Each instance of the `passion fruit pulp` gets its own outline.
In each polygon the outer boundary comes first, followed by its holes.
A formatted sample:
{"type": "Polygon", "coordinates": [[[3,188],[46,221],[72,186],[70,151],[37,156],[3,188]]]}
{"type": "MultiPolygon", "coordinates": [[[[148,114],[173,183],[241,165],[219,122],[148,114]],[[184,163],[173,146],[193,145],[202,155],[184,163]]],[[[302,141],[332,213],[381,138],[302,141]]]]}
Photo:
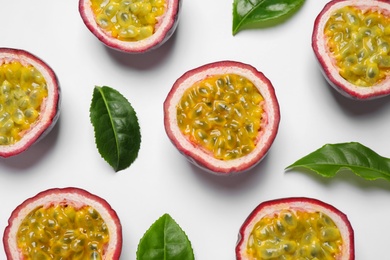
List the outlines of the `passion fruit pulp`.
{"type": "Polygon", "coordinates": [[[128,53],[143,53],[157,48],[166,42],[174,33],[178,24],[179,13],[181,8],[181,0],[108,0],[79,0],[79,11],[83,21],[89,30],[102,42],[109,47],[128,53]]]}
{"type": "Polygon", "coordinates": [[[266,201],[258,205],[252,212],[244,222],[240,229],[236,249],[236,256],[238,260],[287,259],[307,259],[330,260],[354,260],[354,232],[350,223],[346,215],[333,206],[316,199],[300,197],[292,197],[266,201]]]}
{"type": "Polygon", "coordinates": [[[44,62],[34,55],[26,51],[22,50],[7,48],[0,48],[0,157],[9,157],[19,154],[27,149],[47,134],[57,122],[59,116],[60,96],[60,89],[58,80],[53,70],[44,62]]]}
{"type": "Polygon", "coordinates": [[[201,66],[185,73],[175,82],[164,103],[164,122],[166,133],[176,148],[194,164],[212,173],[219,175],[230,175],[249,170],[261,161],[270,148],[277,134],[280,118],[279,106],[273,86],[269,80],[253,66],[235,61],[220,61],[201,66]]]}
{"type": "Polygon", "coordinates": [[[4,232],[3,242],[7,259],[17,260],[30,259],[91,259],[119,259],[122,246],[122,230],[120,221],[116,213],[105,200],[84,190],[77,188],[57,188],[44,191],[25,201],[13,211],[9,219],[9,223],[4,232]]]}
{"type": "Polygon", "coordinates": [[[322,10],[318,15],[315,21],[312,37],[312,46],[315,54],[319,62],[323,73],[329,84],[346,97],[362,100],[372,99],[390,95],[390,2],[382,0],[375,1],[357,0],[333,0],[326,4],[322,10]]]}

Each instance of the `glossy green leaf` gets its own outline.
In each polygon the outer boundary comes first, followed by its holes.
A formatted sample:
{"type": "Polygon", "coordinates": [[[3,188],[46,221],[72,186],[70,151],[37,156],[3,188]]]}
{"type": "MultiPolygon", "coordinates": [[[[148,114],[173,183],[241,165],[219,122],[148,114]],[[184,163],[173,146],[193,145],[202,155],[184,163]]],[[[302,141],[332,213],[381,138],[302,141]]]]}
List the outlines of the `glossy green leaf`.
{"type": "Polygon", "coordinates": [[[115,89],[105,86],[101,87],[95,86],[90,109],[90,119],[95,131],[95,140],[98,151],[101,155],[115,171],[120,171],[130,166],[137,158],[141,142],[141,138],[140,129],[136,113],[127,99],[115,89]]]}
{"type": "Polygon", "coordinates": [[[390,159],[382,156],[378,154],[369,148],[357,142],[349,142],[351,143],[328,144],[309,154],[298,160],[285,169],[300,168],[306,168],[315,172],[325,177],[333,177],[342,169],[348,169],[357,175],[367,180],[373,180],[382,178],[390,181],[390,159]]]}
{"type": "Polygon", "coordinates": [[[141,239],[138,245],[137,256],[137,260],[193,260],[194,258],[193,250],[190,242],[186,234],[176,222],[172,218],[169,214],[164,214],[149,228],[141,239]]]}
{"type": "Polygon", "coordinates": [[[269,27],[283,22],[290,18],[303,4],[306,0],[234,0],[233,5],[233,24],[232,31],[234,36],[239,31],[245,29],[254,28],[269,27]]]}

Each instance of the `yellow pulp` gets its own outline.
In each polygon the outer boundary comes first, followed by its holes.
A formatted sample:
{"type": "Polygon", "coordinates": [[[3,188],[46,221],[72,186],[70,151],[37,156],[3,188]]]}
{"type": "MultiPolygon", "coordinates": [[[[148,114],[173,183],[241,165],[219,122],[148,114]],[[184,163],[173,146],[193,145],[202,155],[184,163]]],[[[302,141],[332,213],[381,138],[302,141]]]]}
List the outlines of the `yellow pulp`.
{"type": "Polygon", "coordinates": [[[256,147],[256,139],[261,127],[263,97],[251,81],[241,76],[233,74],[211,76],[195,84],[186,90],[181,99],[177,107],[177,117],[178,125],[182,132],[193,142],[199,145],[213,154],[215,158],[223,160],[229,160],[241,157],[251,152],[256,147]]]}
{"type": "Polygon", "coordinates": [[[285,260],[289,259],[294,260],[299,259],[336,260],[336,256],[340,254],[340,249],[343,243],[341,235],[339,230],[332,220],[325,214],[318,212],[308,212],[292,210],[284,210],[272,216],[266,216],[256,223],[248,241],[247,248],[248,259],[255,260],[271,259],[272,260],[285,260]]]}
{"type": "Polygon", "coordinates": [[[17,238],[18,248],[20,248],[26,260],[35,259],[43,260],[50,259],[69,259],[78,260],[93,259],[95,260],[102,259],[102,253],[109,240],[109,232],[104,221],[96,210],[89,206],[78,209],[71,206],[58,205],[46,208],[40,207],[31,212],[23,221],[17,233],[17,238]]]}
{"type": "Polygon", "coordinates": [[[154,33],[156,24],[157,24],[159,18],[165,13],[166,7],[166,0],[91,0],[92,7],[93,13],[94,11],[96,21],[100,27],[106,31],[115,38],[126,41],[138,41],[149,37],[154,33]]]}
{"type": "Polygon", "coordinates": [[[360,86],[371,86],[383,80],[390,75],[390,17],[378,11],[370,10],[364,11],[354,7],[343,7],[332,14],[326,25],[324,32],[327,38],[329,50],[333,54],[339,68],[339,72],[342,77],[354,84],[360,86]]]}
{"type": "Polygon", "coordinates": [[[42,102],[47,98],[48,92],[46,82],[44,78],[40,72],[32,66],[29,65],[25,66],[18,62],[15,61],[10,63],[5,63],[0,66],[0,145],[9,145],[14,143],[21,139],[23,132],[30,128],[30,126],[35,123],[39,116],[42,102]]]}

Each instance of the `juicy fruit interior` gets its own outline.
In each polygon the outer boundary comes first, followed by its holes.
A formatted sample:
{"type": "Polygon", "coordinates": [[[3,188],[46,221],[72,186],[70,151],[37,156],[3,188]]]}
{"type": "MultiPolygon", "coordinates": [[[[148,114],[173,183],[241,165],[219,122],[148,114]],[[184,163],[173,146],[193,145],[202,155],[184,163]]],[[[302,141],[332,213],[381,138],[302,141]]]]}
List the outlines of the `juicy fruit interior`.
{"type": "Polygon", "coordinates": [[[273,215],[263,217],[254,227],[250,235],[247,246],[247,253],[250,259],[271,259],[275,260],[294,259],[306,259],[329,260],[339,259],[335,257],[340,255],[343,241],[339,230],[330,217],[320,212],[309,212],[291,209],[287,209],[273,215]]]}
{"type": "Polygon", "coordinates": [[[67,205],[58,205],[46,208],[40,207],[32,211],[23,221],[17,233],[17,244],[26,259],[102,259],[102,254],[109,241],[109,232],[105,222],[97,211],[89,206],[76,209],[75,207],[67,205]]]}
{"type": "Polygon", "coordinates": [[[28,130],[38,119],[40,114],[42,102],[47,98],[48,92],[46,82],[43,76],[37,69],[30,65],[23,65],[17,61],[0,64],[0,145],[8,145],[13,144],[20,140],[24,132],[28,130]]]}
{"type": "Polygon", "coordinates": [[[91,0],[91,5],[96,21],[100,27],[113,37],[125,41],[137,41],[145,39],[151,36],[155,32],[155,28],[158,23],[160,17],[165,13],[166,7],[166,0],[91,0]]]}
{"type": "Polygon", "coordinates": [[[177,119],[178,125],[183,134],[188,137],[190,141],[199,145],[209,152],[213,154],[215,158],[223,160],[229,160],[241,157],[251,152],[255,147],[262,120],[264,99],[258,90],[251,81],[239,75],[233,74],[227,74],[225,75],[214,75],[198,82],[185,91],[177,107],[177,119]]]}
{"type": "Polygon", "coordinates": [[[388,77],[390,73],[390,18],[389,13],[385,14],[374,10],[362,10],[351,6],[347,6],[333,12],[326,25],[324,31],[326,37],[329,50],[333,55],[339,68],[339,72],[341,76],[350,82],[356,85],[365,87],[372,86],[388,77]]]}

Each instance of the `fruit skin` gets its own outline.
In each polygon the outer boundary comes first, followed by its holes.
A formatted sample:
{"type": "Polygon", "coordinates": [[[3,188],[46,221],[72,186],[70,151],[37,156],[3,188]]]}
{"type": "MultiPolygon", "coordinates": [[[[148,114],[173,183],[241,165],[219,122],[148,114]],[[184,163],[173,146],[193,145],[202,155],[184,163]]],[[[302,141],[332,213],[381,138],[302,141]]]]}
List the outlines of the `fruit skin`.
{"type": "Polygon", "coordinates": [[[280,110],[278,101],[272,83],[264,75],[251,65],[240,62],[227,60],[210,63],[188,71],[177,79],[164,102],[164,124],[167,135],[173,144],[190,162],[204,170],[213,174],[221,176],[235,175],[249,170],[259,163],[267,153],[271,146],[277,134],[280,120],[280,110]],[[265,100],[265,111],[267,111],[267,126],[253,152],[241,158],[229,161],[225,161],[219,160],[203,152],[184,137],[178,128],[176,118],[176,105],[184,91],[181,87],[187,88],[191,86],[196,82],[210,75],[232,73],[241,75],[252,81],[259,89],[265,100]]]}
{"type": "Polygon", "coordinates": [[[132,42],[121,41],[112,37],[104,32],[95,21],[93,12],[90,7],[91,5],[91,0],[79,0],[79,12],[84,23],[89,30],[104,44],[109,47],[123,52],[136,54],[139,53],[144,53],[156,49],[162,45],[172,36],[176,29],[179,21],[179,15],[181,10],[182,0],[167,0],[167,9],[161,21],[157,24],[157,28],[154,34],[148,38],[143,40],[132,42]]]}
{"type": "Polygon", "coordinates": [[[320,65],[322,74],[331,86],[344,96],[352,99],[361,100],[370,100],[390,95],[390,83],[387,79],[375,86],[369,87],[363,87],[357,86],[349,82],[340,76],[327,52],[325,50],[325,44],[323,32],[323,27],[328,19],[329,13],[334,7],[355,6],[371,6],[385,9],[387,14],[390,10],[390,3],[386,0],[366,1],[368,0],[333,0],[326,4],[315,20],[312,36],[312,47],[316,57],[320,65]]]}
{"type": "Polygon", "coordinates": [[[25,258],[17,253],[18,249],[16,247],[16,234],[20,224],[24,217],[39,205],[53,205],[55,202],[63,204],[70,204],[77,206],[89,205],[94,207],[100,214],[110,228],[110,237],[116,237],[116,243],[113,245],[109,245],[107,251],[108,255],[102,259],[109,260],[109,259],[116,260],[120,258],[122,247],[122,227],[118,216],[108,203],[107,201],[82,189],[74,187],[67,187],[65,188],[54,188],[43,191],[32,197],[26,200],[13,211],[8,221],[8,225],[5,229],[3,237],[3,241],[5,252],[7,259],[14,260],[22,260],[25,258]],[[111,232],[113,229],[116,232],[111,232]]]}
{"type": "Polygon", "coordinates": [[[346,245],[342,250],[342,256],[338,260],[355,260],[354,239],[354,231],[348,218],[345,214],[333,206],[322,201],[313,198],[299,197],[290,197],[288,198],[283,198],[266,201],[259,204],[249,215],[242,225],[239,231],[237,244],[235,250],[237,260],[243,260],[248,259],[245,255],[245,251],[249,235],[252,230],[254,225],[265,215],[268,215],[279,210],[293,207],[297,207],[305,209],[313,209],[324,213],[332,219],[341,232],[343,240],[346,245]]]}
{"type": "Polygon", "coordinates": [[[50,132],[57,122],[60,114],[61,92],[59,81],[55,73],[49,65],[48,65],[41,59],[27,51],[19,49],[5,48],[0,48],[0,64],[4,61],[10,61],[15,60],[24,62],[32,65],[40,71],[46,80],[49,92],[49,98],[45,103],[43,115],[40,116],[39,122],[26,132],[22,139],[16,143],[11,145],[0,145],[0,157],[6,158],[17,155],[23,152],[46,136],[50,132]]]}

